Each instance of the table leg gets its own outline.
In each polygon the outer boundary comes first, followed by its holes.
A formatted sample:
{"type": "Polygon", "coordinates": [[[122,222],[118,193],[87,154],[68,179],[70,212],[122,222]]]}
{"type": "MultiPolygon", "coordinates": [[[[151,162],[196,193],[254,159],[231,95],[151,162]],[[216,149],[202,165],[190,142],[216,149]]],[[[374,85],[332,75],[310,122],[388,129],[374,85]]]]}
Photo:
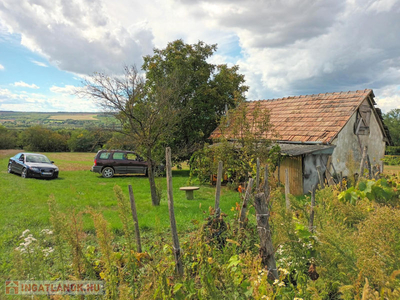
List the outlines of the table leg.
{"type": "Polygon", "coordinates": [[[187,190],[186,192],[186,196],[187,200],[193,200],[194,196],[193,198],[193,190],[187,190]]]}

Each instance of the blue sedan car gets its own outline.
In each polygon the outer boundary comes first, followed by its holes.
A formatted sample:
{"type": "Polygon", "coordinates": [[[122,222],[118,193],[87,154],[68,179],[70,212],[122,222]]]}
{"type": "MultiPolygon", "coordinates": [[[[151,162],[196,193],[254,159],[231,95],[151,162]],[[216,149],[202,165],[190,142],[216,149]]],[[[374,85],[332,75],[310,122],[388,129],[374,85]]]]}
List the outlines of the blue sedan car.
{"type": "Polygon", "coordinates": [[[9,159],[8,168],[8,173],[16,173],[21,175],[21,177],[26,178],[32,177],[33,178],[42,178],[53,179],[58,178],[59,170],[57,166],[44,155],[40,154],[30,153],[19,153],[9,159]]]}

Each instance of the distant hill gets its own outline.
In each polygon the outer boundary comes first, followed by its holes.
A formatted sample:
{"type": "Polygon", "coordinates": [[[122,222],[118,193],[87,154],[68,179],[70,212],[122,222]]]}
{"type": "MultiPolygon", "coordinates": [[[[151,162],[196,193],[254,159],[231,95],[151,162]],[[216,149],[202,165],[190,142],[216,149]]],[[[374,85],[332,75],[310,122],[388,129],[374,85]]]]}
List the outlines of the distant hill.
{"type": "Polygon", "coordinates": [[[60,129],[67,128],[65,129],[82,128],[105,127],[113,127],[118,124],[112,115],[101,112],[29,112],[7,111],[0,111],[0,124],[11,129],[21,129],[37,125],[40,125],[54,129],[60,129]]]}

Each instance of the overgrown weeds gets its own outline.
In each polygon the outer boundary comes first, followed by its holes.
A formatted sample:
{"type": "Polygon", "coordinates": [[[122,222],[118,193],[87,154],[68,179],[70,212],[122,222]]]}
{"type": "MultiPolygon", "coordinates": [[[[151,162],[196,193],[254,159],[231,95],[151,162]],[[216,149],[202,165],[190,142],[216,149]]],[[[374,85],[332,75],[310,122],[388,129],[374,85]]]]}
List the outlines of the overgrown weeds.
{"type": "Polygon", "coordinates": [[[13,276],[20,279],[51,280],[65,279],[102,280],[106,281],[106,299],[318,299],[399,299],[400,273],[400,206],[397,177],[386,178],[391,194],[390,202],[376,199],[359,193],[355,202],[345,201],[339,197],[340,191],[334,186],[316,192],[315,221],[312,230],[308,227],[310,208],[310,197],[291,197],[292,211],[286,211],[284,194],[279,189],[271,192],[270,210],[270,225],[279,272],[279,278],[273,281],[268,279],[268,272],[261,264],[253,205],[250,199],[247,211],[246,226],[240,229],[238,219],[241,204],[231,208],[238,213],[232,218],[224,215],[216,221],[213,216],[213,210],[209,209],[209,215],[197,229],[182,236],[184,277],[176,276],[172,243],[159,232],[154,234],[154,240],[145,242],[142,254],[136,251],[133,224],[128,202],[118,186],[114,188],[123,229],[121,233],[113,232],[102,214],[93,208],[80,212],[72,211],[60,212],[54,197],[50,197],[49,206],[52,227],[39,232],[23,232],[15,251],[13,276]],[[91,233],[83,231],[82,220],[85,213],[93,220],[95,231],[91,233]]]}

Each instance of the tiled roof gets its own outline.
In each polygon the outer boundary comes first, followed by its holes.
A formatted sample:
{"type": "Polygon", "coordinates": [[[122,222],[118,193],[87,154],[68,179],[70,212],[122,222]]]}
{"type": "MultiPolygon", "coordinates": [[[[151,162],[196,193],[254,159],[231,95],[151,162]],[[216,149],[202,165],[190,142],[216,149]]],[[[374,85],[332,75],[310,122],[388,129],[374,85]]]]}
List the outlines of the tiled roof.
{"type": "MultiPolygon", "coordinates": [[[[315,142],[330,143],[334,139],[363,101],[370,95],[373,102],[374,95],[371,89],[366,90],[309,95],[288,97],[278,99],[254,101],[250,101],[245,103],[247,107],[247,118],[251,118],[253,110],[257,108],[257,103],[259,103],[261,109],[268,109],[270,113],[270,122],[279,137],[273,137],[270,133],[266,133],[264,137],[282,141],[301,142],[315,142]]],[[[218,127],[211,135],[212,140],[221,137],[221,131],[218,127]]],[[[229,128],[223,131],[227,138],[235,139],[229,134],[229,128]]]]}

